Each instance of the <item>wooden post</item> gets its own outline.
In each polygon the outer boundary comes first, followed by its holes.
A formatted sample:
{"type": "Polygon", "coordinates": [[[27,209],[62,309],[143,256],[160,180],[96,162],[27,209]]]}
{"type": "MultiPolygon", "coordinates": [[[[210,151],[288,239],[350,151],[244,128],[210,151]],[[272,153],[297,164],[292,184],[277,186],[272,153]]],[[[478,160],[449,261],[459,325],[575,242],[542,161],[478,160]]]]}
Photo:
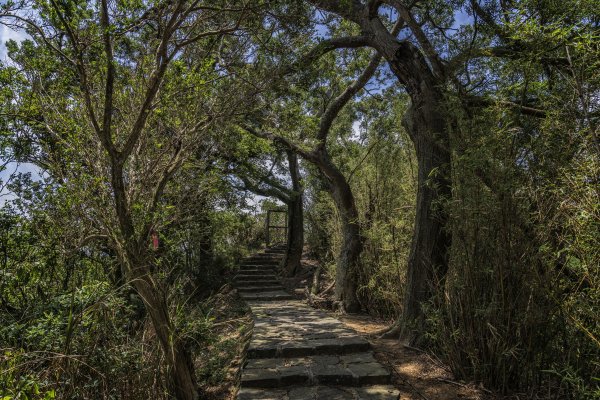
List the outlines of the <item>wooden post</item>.
{"type": "Polygon", "coordinates": [[[267,210],[266,223],[266,247],[269,247],[270,243],[270,220],[271,210],[267,210]]]}

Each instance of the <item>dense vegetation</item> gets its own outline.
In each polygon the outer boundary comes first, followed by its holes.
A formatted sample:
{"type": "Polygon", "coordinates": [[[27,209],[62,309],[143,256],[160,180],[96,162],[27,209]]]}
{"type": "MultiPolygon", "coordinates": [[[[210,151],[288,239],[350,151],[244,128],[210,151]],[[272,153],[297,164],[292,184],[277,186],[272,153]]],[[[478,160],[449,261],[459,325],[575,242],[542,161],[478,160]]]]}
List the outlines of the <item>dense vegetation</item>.
{"type": "Polygon", "coordinates": [[[396,0],[157,1],[9,0],[0,4],[0,27],[20,33],[22,40],[6,42],[7,56],[0,61],[0,399],[156,398],[224,398],[215,386],[235,382],[228,368],[235,362],[249,328],[243,304],[228,284],[239,258],[264,245],[264,210],[275,207],[288,210],[288,248],[280,273],[291,277],[299,271],[302,252],[320,262],[317,270],[335,282],[333,305],[338,312],[362,311],[394,321],[383,335],[430,349],[461,379],[478,382],[495,391],[530,398],[575,399],[600,398],[600,6],[596,0],[558,1],[396,0]]]}

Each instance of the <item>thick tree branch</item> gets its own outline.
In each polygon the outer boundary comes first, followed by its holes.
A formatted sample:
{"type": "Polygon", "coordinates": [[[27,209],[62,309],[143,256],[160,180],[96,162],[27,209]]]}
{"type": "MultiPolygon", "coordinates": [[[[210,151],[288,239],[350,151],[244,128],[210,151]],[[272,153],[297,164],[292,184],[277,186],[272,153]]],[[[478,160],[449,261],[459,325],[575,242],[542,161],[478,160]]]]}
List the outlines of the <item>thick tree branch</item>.
{"type": "Polygon", "coordinates": [[[547,115],[547,111],[528,106],[525,106],[512,101],[505,100],[501,100],[489,99],[481,97],[475,96],[469,96],[465,98],[465,103],[470,106],[475,106],[484,107],[493,105],[498,104],[514,109],[518,111],[524,115],[540,118],[545,118],[547,115]]]}
{"type": "Polygon", "coordinates": [[[327,39],[320,42],[295,62],[286,68],[281,73],[282,76],[293,72],[304,70],[306,66],[311,64],[324,55],[334,50],[344,48],[357,48],[364,47],[369,45],[369,37],[362,35],[357,36],[353,36],[333,38],[327,39]]]}
{"type": "MultiPolygon", "coordinates": [[[[321,149],[325,146],[327,136],[333,122],[341,110],[352,98],[359,91],[365,86],[376,71],[381,61],[382,57],[379,53],[375,53],[372,57],[368,65],[358,78],[351,84],[337,97],[333,101],[327,108],[321,118],[319,129],[317,136],[319,143],[317,150],[321,149]]],[[[403,22],[400,18],[395,24],[391,33],[393,36],[397,35],[403,24],[403,22]]]]}
{"type": "Polygon", "coordinates": [[[256,194],[261,195],[267,197],[275,197],[287,204],[291,201],[290,196],[277,188],[273,187],[266,188],[260,187],[260,183],[251,182],[249,178],[244,176],[238,175],[238,176],[244,183],[244,187],[240,189],[248,190],[256,194]]]}
{"type": "Polygon", "coordinates": [[[261,132],[246,124],[247,125],[240,125],[241,128],[251,134],[257,137],[269,140],[273,142],[281,145],[285,148],[293,151],[300,155],[304,158],[310,160],[315,160],[317,157],[315,153],[307,151],[303,149],[298,145],[290,140],[281,136],[277,135],[267,132],[261,132]]]}
{"type": "Polygon", "coordinates": [[[357,0],[309,0],[309,2],[318,8],[341,16],[348,20],[359,24],[362,16],[366,7],[361,1],[357,0]]]}
{"type": "Polygon", "coordinates": [[[111,156],[114,156],[109,147],[107,147],[102,139],[102,131],[97,119],[93,104],[89,86],[85,64],[76,34],[72,30],[69,22],[58,5],[55,0],[51,0],[52,6],[58,17],[65,28],[69,40],[76,56],[76,69],[78,73],[80,82],[80,87],[83,93],[85,106],[92,125],[94,130],[111,156]]]}
{"type": "Polygon", "coordinates": [[[124,146],[120,153],[119,162],[124,163],[131,153],[140,136],[152,107],[152,105],[161,85],[169,63],[175,53],[168,55],[168,44],[172,37],[174,30],[184,21],[178,20],[183,5],[183,1],[179,1],[165,28],[155,55],[156,64],[150,78],[150,83],[145,95],[144,100],[137,117],[124,146]]]}
{"type": "Polygon", "coordinates": [[[351,84],[337,97],[333,101],[327,108],[321,118],[319,129],[317,136],[319,143],[318,147],[323,148],[326,143],[326,139],[334,120],[342,109],[354,95],[366,85],[377,69],[382,57],[379,53],[375,53],[372,57],[368,65],[358,78],[351,84]]]}
{"type": "Polygon", "coordinates": [[[408,8],[404,6],[400,0],[386,0],[386,2],[395,8],[399,13],[401,18],[408,26],[413,33],[431,63],[432,68],[435,75],[442,77],[445,75],[443,63],[433,45],[430,41],[417,22],[408,8]]]}
{"type": "Polygon", "coordinates": [[[114,151],[114,145],[112,139],[111,124],[112,126],[113,98],[115,73],[115,69],[112,45],[112,41],[110,33],[110,27],[109,14],[107,0],[101,0],[101,25],[103,32],[103,37],[106,60],[107,74],[106,78],[105,93],[103,124],[101,132],[102,139],[104,146],[112,152],[114,151]]]}
{"type": "MultiPolygon", "coordinates": [[[[457,55],[450,60],[447,65],[449,73],[451,73],[459,68],[466,62],[472,59],[479,58],[504,58],[516,60],[520,59],[524,59],[531,56],[531,53],[527,52],[525,48],[515,43],[514,45],[506,46],[486,47],[482,48],[470,49],[457,55]]],[[[567,58],[557,57],[538,57],[537,60],[550,65],[560,68],[568,67],[569,63],[567,58]]]]}
{"type": "Polygon", "coordinates": [[[231,27],[208,31],[200,33],[195,36],[188,39],[183,40],[177,43],[177,48],[180,49],[201,39],[206,37],[227,34],[232,33],[239,29],[239,21],[235,25],[231,27]]]}
{"type": "Polygon", "coordinates": [[[491,15],[486,11],[479,5],[478,0],[471,0],[471,6],[473,10],[485,23],[488,27],[492,29],[495,34],[500,38],[507,41],[510,41],[510,39],[505,31],[501,26],[497,24],[492,15],[491,15]]]}
{"type": "Polygon", "coordinates": [[[258,183],[259,185],[263,183],[267,184],[287,194],[287,195],[291,195],[291,190],[276,179],[273,175],[273,169],[278,160],[276,160],[272,165],[268,172],[260,171],[253,165],[249,163],[243,163],[244,168],[247,168],[252,175],[256,176],[259,181],[258,183]]]}

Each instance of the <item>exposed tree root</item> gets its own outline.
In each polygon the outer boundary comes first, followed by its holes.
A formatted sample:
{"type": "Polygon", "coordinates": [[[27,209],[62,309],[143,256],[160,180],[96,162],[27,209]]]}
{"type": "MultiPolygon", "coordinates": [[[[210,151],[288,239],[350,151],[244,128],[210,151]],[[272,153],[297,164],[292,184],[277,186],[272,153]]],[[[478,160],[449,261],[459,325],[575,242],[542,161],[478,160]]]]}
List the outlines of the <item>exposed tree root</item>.
{"type": "Polygon", "coordinates": [[[374,333],[374,335],[378,337],[380,339],[396,339],[400,337],[400,335],[402,328],[401,324],[398,321],[396,322],[390,326],[384,329],[374,333]]]}

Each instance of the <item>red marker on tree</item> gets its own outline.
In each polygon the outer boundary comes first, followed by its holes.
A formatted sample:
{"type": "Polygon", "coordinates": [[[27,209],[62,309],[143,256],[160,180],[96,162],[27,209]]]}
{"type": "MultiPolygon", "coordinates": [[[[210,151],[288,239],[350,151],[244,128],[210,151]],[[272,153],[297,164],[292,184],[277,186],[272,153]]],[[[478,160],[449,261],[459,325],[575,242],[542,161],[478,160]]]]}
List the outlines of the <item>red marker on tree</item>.
{"type": "Polygon", "coordinates": [[[159,239],[158,234],[156,231],[152,230],[151,232],[152,244],[154,250],[157,250],[159,245],[159,239]]]}

